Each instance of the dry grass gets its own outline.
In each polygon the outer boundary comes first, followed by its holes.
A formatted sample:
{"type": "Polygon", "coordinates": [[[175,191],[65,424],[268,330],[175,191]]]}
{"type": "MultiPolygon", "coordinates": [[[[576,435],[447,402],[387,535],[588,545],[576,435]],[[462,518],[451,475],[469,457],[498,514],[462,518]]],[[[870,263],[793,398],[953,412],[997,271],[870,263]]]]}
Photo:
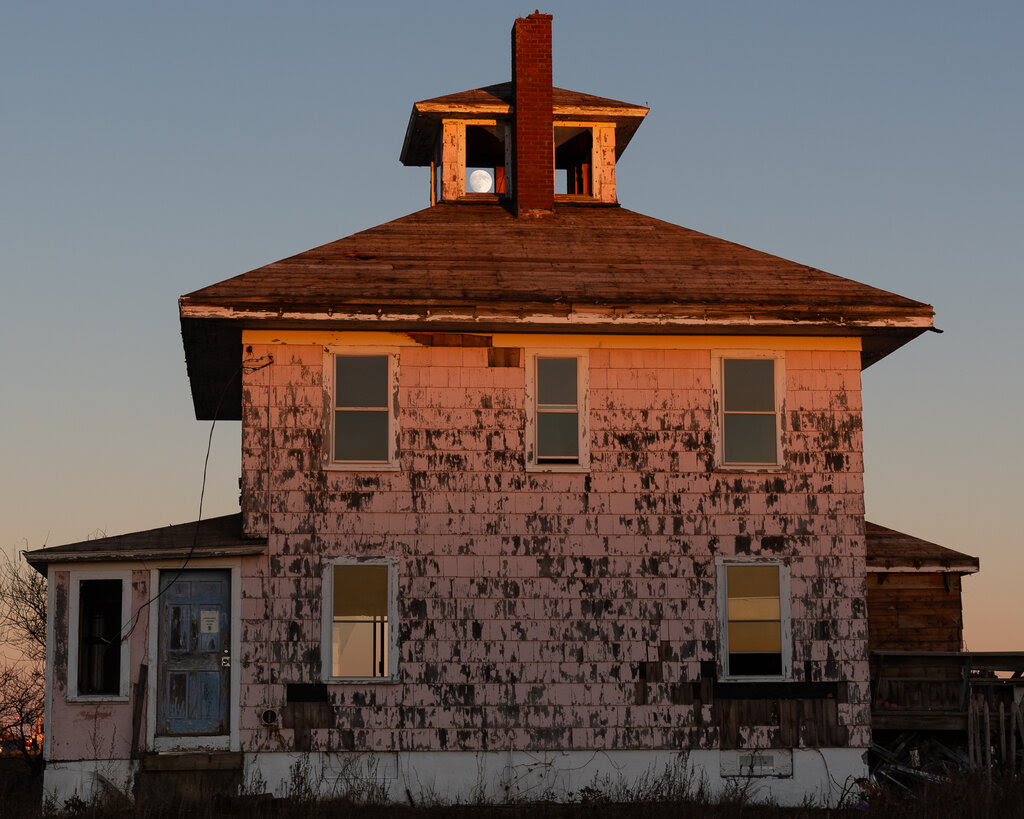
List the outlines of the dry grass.
{"type": "Polygon", "coordinates": [[[813,807],[785,808],[757,804],[738,791],[716,802],[703,793],[678,791],[677,795],[654,800],[640,793],[623,802],[621,793],[612,799],[596,790],[583,791],[571,805],[542,802],[500,805],[427,806],[360,804],[347,800],[277,799],[264,796],[239,797],[195,803],[162,804],[138,809],[126,800],[86,803],[77,801],[43,810],[41,777],[31,777],[23,760],[0,757],[0,815],[34,818],[48,817],[95,819],[138,817],[145,819],[212,818],[237,816],[246,819],[322,819],[330,817],[417,819],[626,819],[697,819],[804,819],[867,819],[955,817],[965,819],[987,819],[994,816],[1024,816],[1024,778],[988,781],[983,775],[958,775],[945,782],[926,783],[910,794],[892,789],[881,789],[867,794],[858,804],[834,810],[813,807]]]}

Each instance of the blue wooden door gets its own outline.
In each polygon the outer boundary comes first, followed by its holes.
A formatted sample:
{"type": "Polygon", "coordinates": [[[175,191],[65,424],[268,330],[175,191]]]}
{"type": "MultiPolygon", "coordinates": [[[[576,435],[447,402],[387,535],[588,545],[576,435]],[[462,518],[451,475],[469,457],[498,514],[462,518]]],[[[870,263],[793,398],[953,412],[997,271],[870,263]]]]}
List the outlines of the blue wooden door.
{"type": "Polygon", "coordinates": [[[170,570],[161,572],[161,585],[158,660],[157,735],[166,736],[199,736],[222,735],[229,733],[229,699],[231,664],[230,649],[230,572],[226,570],[199,570],[179,572],[170,570]]]}

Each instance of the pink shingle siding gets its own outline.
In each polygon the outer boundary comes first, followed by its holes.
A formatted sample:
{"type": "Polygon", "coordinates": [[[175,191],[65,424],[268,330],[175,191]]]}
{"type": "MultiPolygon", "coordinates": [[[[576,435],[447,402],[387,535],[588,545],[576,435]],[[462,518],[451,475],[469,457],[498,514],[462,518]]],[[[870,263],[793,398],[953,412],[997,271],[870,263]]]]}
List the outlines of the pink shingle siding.
{"type": "Polygon", "coordinates": [[[309,733],[313,749],[402,750],[708,748],[718,747],[729,708],[740,708],[739,746],[869,744],[859,352],[785,350],[784,468],[777,471],[715,471],[711,429],[714,421],[711,350],[589,349],[590,472],[545,474],[524,468],[524,366],[489,368],[487,348],[402,346],[399,350],[399,471],[343,471],[322,469],[328,423],[322,345],[254,344],[246,356],[273,355],[273,365],[245,376],[243,392],[242,493],[244,527],[250,535],[269,535],[269,558],[243,561],[242,748],[262,747],[268,731],[256,721],[261,709],[285,702],[284,684],[321,680],[321,579],[326,560],[343,555],[399,557],[399,669],[397,683],[329,685],[334,721],[309,733]],[[843,695],[807,718],[721,703],[710,697],[718,648],[716,557],[775,556],[791,568],[792,680],[843,683],[843,695]]]}

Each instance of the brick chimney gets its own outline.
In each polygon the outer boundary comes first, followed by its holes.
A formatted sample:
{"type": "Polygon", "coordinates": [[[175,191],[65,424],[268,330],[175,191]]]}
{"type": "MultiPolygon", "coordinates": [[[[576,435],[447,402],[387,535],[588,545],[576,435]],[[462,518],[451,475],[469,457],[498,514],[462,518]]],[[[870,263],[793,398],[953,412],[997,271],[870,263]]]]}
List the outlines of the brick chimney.
{"type": "Polygon", "coordinates": [[[536,13],[516,19],[512,32],[512,90],[514,113],[512,132],[513,188],[516,216],[521,217],[537,217],[551,214],[554,202],[554,174],[551,15],[536,13]]]}

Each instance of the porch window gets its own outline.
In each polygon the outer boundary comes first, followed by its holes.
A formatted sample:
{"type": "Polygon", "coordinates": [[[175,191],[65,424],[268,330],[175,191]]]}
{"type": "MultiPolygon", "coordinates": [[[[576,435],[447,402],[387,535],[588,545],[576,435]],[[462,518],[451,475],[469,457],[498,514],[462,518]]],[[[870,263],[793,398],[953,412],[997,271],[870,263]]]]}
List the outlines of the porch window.
{"type": "Polygon", "coordinates": [[[69,574],[67,621],[67,699],[71,701],[92,700],[127,700],[129,691],[129,640],[123,639],[131,612],[131,573],[127,571],[100,571],[91,570],[72,570],[69,574]]]}
{"type": "Polygon", "coordinates": [[[747,564],[724,564],[724,604],[722,613],[724,638],[724,674],[728,677],[788,677],[786,661],[789,628],[788,601],[783,589],[788,587],[783,567],[778,564],[751,563],[747,564]]]}
{"type": "Polygon", "coordinates": [[[330,680],[384,678],[392,676],[393,595],[392,590],[393,570],[389,562],[346,562],[333,564],[329,569],[330,585],[329,655],[327,664],[330,680]]]}
{"type": "Polygon", "coordinates": [[[121,662],[122,656],[121,633],[123,618],[122,604],[123,598],[122,579],[89,579],[80,581],[78,589],[78,626],[77,679],[75,689],[80,696],[106,695],[117,696],[121,694],[121,662]]]}

